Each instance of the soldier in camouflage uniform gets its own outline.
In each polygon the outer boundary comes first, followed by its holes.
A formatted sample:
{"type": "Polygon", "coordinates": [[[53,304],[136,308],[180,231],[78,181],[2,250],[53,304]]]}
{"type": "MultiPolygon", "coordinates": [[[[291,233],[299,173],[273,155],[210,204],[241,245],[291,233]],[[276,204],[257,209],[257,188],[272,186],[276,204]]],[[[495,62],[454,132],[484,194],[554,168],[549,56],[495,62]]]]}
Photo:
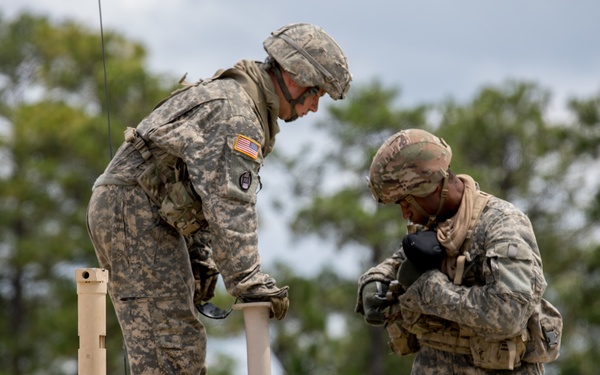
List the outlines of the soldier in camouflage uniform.
{"type": "Polygon", "coordinates": [[[88,229],[101,267],[110,270],[109,292],[122,330],[132,374],[205,374],[206,333],[194,305],[212,298],[217,277],[221,274],[228,292],[242,301],[267,301],[272,303],[272,317],[283,319],[288,308],[288,287],[277,287],[274,278],[262,272],[257,243],[256,191],[260,184],[259,171],[265,158],[273,149],[279,118],[287,122],[317,110],[320,97],[327,93],[335,100],[344,98],[351,80],[346,57],[337,43],[320,27],[309,24],[291,24],[272,33],[263,43],[268,56],[265,62],[242,60],[232,68],[218,71],[213,77],[184,87],[162,102],[135,128],[126,130],[126,139],[94,186],[87,217],[88,229]]]}
{"type": "Polygon", "coordinates": [[[558,355],[562,322],[559,312],[542,297],[546,284],[542,268],[542,261],[531,224],[526,215],[510,203],[480,191],[475,181],[468,175],[455,175],[449,168],[452,150],[442,139],[422,130],[409,128],[392,136],[379,148],[370,168],[368,186],[378,203],[400,205],[404,219],[409,221],[409,234],[403,239],[401,248],[380,264],[370,269],[360,277],[356,311],[364,316],[367,324],[386,327],[390,337],[390,347],[398,356],[416,353],[411,374],[429,375],[452,374],[468,375],[491,374],[543,374],[543,363],[554,360],[558,355]]]}

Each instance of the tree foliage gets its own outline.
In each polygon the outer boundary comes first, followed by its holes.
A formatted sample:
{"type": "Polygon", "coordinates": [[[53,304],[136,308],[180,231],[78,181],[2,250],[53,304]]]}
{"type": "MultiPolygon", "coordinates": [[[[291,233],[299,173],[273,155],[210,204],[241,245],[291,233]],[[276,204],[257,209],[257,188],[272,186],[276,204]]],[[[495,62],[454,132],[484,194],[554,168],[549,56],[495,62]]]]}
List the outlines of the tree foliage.
{"type": "MultiPolygon", "coordinates": [[[[0,173],[0,260],[0,353],[1,373],[11,374],[52,373],[68,373],[77,357],[77,299],[74,282],[74,269],[98,264],[85,228],[85,211],[93,183],[109,160],[109,144],[121,142],[124,126],[136,123],[144,115],[140,111],[151,106],[168,92],[160,80],[144,71],[145,51],[141,46],[112,33],[106,35],[106,60],[110,79],[111,101],[109,105],[116,120],[112,125],[117,130],[109,143],[103,79],[103,68],[99,35],[95,32],[69,21],[54,25],[45,18],[24,14],[13,20],[0,18],[0,121],[0,153],[3,163],[0,173]]],[[[109,313],[109,347],[117,348],[111,362],[123,367],[119,330],[113,315],[109,313]]]]}
{"type": "MultiPolygon", "coordinates": [[[[550,367],[559,374],[593,374],[600,365],[598,358],[600,318],[597,296],[600,292],[600,242],[597,235],[600,218],[600,186],[595,175],[600,134],[600,94],[587,98],[571,98],[566,104],[567,119],[557,120],[550,116],[551,93],[534,83],[508,81],[501,85],[480,87],[471,100],[459,104],[453,100],[411,106],[403,105],[399,88],[385,87],[378,80],[353,88],[347,100],[326,109],[326,118],[317,124],[319,134],[330,141],[327,147],[308,145],[297,155],[279,155],[278,160],[286,171],[297,208],[277,202],[280,208],[294,214],[289,228],[298,238],[311,234],[343,251],[359,248],[365,255],[359,268],[365,270],[395,251],[406,230],[399,208],[377,205],[370,196],[364,180],[375,151],[388,136],[402,129],[415,127],[433,131],[445,138],[454,150],[452,170],[474,176],[484,190],[514,202],[529,215],[536,231],[549,284],[546,296],[560,308],[565,320],[562,358],[550,367]]],[[[74,269],[97,264],[85,227],[85,212],[91,186],[110,158],[110,144],[121,144],[124,127],[137,124],[172,87],[173,79],[146,72],[146,52],[143,46],[112,32],[104,33],[109,101],[105,101],[101,40],[97,32],[70,21],[50,22],[47,18],[23,14],[11,20],[0,17],[0,153],[3,161],[0,171],[0,339],[0,374],[75,374],[77,339],[74,269]],[[105,123],[109,112],[112,120],[111,131],[105,123]]],[[[274,275],[282,285],[290,285],[291,309],[286,320],[273,325],[272,348],[286,374],[392,374],[408,372],[413,357],[393,357],[387,347],[387,334],[383,329],[370,327],[354,312],[357,274],[349,278],[328,267],[311,276],[297,275],[290,264],[279,264],[274,275]]],[[[110,305],[108,307],[108,373],[121,373],[124,365],[120,332],[110,305]]],[[[241,317],[233,314],[223,322],[205,322],[210,336],[240,336],[243,327],[241,317]]],[[[211,371],[222,375],[234,373],[235,358],[219,355],[211,371]]],[[[223,306],[233,301],[221,291],[214,301],[223,306]]]]}
{"type": "MultiPolygon", "coordinates": [[[[515,203],[527,213],[535,227],[549,285],[546,295],[563,312],[565,324],[562,357],[548,367],[561,374],[591,374],[600,363],[592,353],[598,350],[598,309],[592,296],[598,291],[600,249],[597,229],[600,183],[585,171],[595,171],[599,140],[600,97],[572,99],[566,105],[570,120],[553,120],[550,115],[551,93],[535,83],[507,81],[499,86],[484,86],[465,104],[450,99],[438,104],[426,104],[409,107],[400,105],[398,90],[383,87],[376,82],[353,89],[348,100],[338,106],[329,108],[327,118],[320,123],[320,129],[333,145],[330,152],[315,161],[315,165],[299,165],[300,157],[286,157],[281,160],[291,172],[299,197],[293,201],[302,203],[289,227],[300,237],[310,234],[332,240],[341,252],[353,245],[361,247],[368,255],[364,271],[394,251],[405,232],[400,208],[376,205],[369,195],[364,179],[375,151],[389,135],[406,128],[422,128],[442,136],[453,148],[452,168],[455,172],[471,174],[484,190],[515,203]]],[[[344,368],[343,363],[355,363],[357,373],[375,375],[398,373],[399,367],[409,372],[410,358],[393,357],[385,345],[387,335],[358,321],[347,305],[345,310],[334,311],[347,322],[353,342],[336,354],[343,358],[337,371],[343,373],[355,373],[344,368]]],[[[346,280],[347,295],[341,298],[352,302],[356,297],[356,280],[346,280]]]]}

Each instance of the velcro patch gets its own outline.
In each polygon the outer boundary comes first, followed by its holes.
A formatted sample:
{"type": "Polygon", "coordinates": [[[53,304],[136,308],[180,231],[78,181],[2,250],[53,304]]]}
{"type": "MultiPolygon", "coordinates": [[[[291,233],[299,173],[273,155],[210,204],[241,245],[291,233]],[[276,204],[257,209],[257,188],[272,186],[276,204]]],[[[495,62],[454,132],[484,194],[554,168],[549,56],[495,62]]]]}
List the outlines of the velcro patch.
{"type": "Polygon", "coordinates": [[[252,175],[250,171],[245,171],[240,175],[239,180],[239,184],[240,188],[244,191],[247,191],[250,187],[252,183],[252,175]]]}
{"type": "Polygon", "coordinates": [[[237,138],[234,145],[234,150],[238,151],[252,158],[253,159],[257,159],[261,147],[259,143],[251,139],[240,134],[238,134],[237,138]]]}

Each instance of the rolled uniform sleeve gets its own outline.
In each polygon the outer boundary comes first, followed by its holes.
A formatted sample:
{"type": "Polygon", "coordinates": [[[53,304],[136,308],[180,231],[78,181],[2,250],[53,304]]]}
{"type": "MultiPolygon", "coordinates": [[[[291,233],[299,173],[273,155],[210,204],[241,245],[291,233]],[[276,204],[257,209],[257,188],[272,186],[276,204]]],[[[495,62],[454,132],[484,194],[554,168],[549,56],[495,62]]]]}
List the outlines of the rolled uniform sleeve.
{"type": "Polygon", "coordinates": [[[525,329],[529,318],[540,301],[546,286],[546,282],[543,275],[541,258],[530,221],[526,216],[510,203],[494,198],[475,228],[474,238],[471,247],[484,246],[481,250],[485,255],[480,261],[485,285],[464,286],[455,284],[444,274],[437,270],[430,270],[418,279],[400,298],[402,309],[439,317],[456,322],[480,335],[495,339],[503,339],[516,336],[525,329]]]}

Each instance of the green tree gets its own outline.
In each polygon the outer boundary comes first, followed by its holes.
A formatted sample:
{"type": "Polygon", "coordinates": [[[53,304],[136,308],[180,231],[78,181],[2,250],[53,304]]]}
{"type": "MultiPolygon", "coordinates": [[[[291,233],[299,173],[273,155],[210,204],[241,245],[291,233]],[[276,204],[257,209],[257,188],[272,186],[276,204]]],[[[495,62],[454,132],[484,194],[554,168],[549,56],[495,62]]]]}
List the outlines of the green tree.
{"type": "Polygon", "coordinates": [[[583,99],[570,99],[567,104],[570,120],[561,124],[552,122],[547,117],[550,94],[533,84],[509,82],[502,87],[485,87],[471,105],[458,108],[451,103],[446,106],[440,132],[458,152],[461,169],[476,175],[479,181],[496,195],[515,201],[526,211],[534,226],[543,258],[549,286],[546,295],[559,306],[564,318],[563,354],[559,361],[549,366],[563,374],[592,374],[599,365],[597,355],[599,344],[596,334],[600,328],[597,314],[598,308],[592,296],[599,292],[597,280],[600,274],[598,260],[600,252],[597,235],[599,206],[597,198],[600,185],[596,178],[590,178],[589,172],[597,168],[597,155],[600,138],[600,96],[583,99]],[[475,138],[466,134],[479,134],[475,138]]]}
{"type": "Polygon", "coordinates": [[[600,245],[598,237],[600,202],[600,186],[595,172],[598,168],[598,146],[600,142],[600,92],[589,98],[571,98],[568,102],[571,120],[561,135],[561,148],[567,159],[571,155],[578,155],[558,171],[564,178],[565,183],[569,188],[568,193],[571,204],[564,211],[557,226],[562,226],[562,232],[573,233],[551,256],[559,261],[550,269],[555,279],[556,291],[561,297],[567,343],[567,347],[561,362],[560,373],[564,375],[582,374],[587,375],[595,374],[600,364],[597,354],[600,350],[600,341],[597,336],[600,331],[600,305],[596,297],[600,291],[600,245]]]}
{"type": "MultiPolygon", "coordinates": [[[[472,175],[486,191],[514,202],[525,211],[533,222],[542,254],[549,286],[546,294],[563,312],[565,324],[562,358],[547,367],[562,374],[592,374],[599,361],[591,354],[598,351],[598,315],[591,296],[598,292],[598,237],[593,234],[597,228],[599,185],[586,171],[594,170],[598,142],[600,107],[598,98],[570,100],[568,108],[573,121],[553,121],[549,115],[550,92],[531,82],[506,81],[503,85],[482,87],[470,102],[458,103],[451,99],[437,105],[421,105],[411,108],[397,107],[397,90],[384,88],[377,83],[353,89],[348,100],[328,110],[328,118],[320,123],[323,138],[330,139],[331,151],[316,160],[314,165],[306,165],[306,157],[283,158],[283,163],[295,183],[296,202],[301,204],[291,223],[292,230],[299,236],[314,234],[325,240],[332,240],[341,251],[356,244],[370,254],[362,268],[366,270],[394,251],[404,233],[403,222],[399,208],[375,205],[369,198],[364,179],[376,148],[390,135],[404,128],[415,127],[433,131],[447,140],[454,150],[452,170],[472,175]]],[[[354,339],[349,346],[339,351],[338,373],[386,374],[397,373],[401,365],[408,369],[411,358],[391,357],[385,345],[386,333],[362,324],[363,328],[351,326],[347,331],[354,339]],[[351,363],[359,370],[345,369],[343,363],[351,363]]],[[[348,322],[357,322],[350,307],[336,312],[348,322]]],[[[356,280],[348,280],[348,294],[341,299],[355,299],[356,280]]],[[[299,155],[307,155],[309,150],[303,150],[299,155]]],[[[296,306],[305,304],[296,300],[296,306]]]]}
{"type": "Polygon", "coordinates": [[[596,272],[589,269],[598,253],[589,247],[597,247],[598,238],[593,235],[594,223],[584,218],[591,199],[580,194],[582,190],[597,191],[598,181],[587,179],[579,173],[591,167],[590,153],[594,153],[598,143],[598,132],[589,121],[594,102],[599,110],[597,99],[577,102],[573,99],[568,107],[576,121],[559,123],[548,118],[551,95],[536,84],[509,81],[500,87],[483,87],[473,101],[464,105],[458,105],[449,101],[443,105],[443,117],[438,131],[455,150],[452,166],[475,177],[484,189],[500,197],[514,202],[524,210],[532,221],[544,263],[544,268],[549,285],[545,295],[563,312],[564,326],[562,358],[547,367],[568,374],[567,367],[574,366],[580,374],[590,373],[585,367],[597,368],[597,359],[584,353],[598,348],[596,339],[587,333],[598,329],[598,325],[581,313],[594,310],[578,303],[576,311],[571,308],[571,299],[589,301],[585,295],[598,290],[589,282],[596,272]],[[571,360],[582,354],[586,359],[571,360]],[[579,350],[580,345],[589,349],[579,350]]]}
{"type": "MultiPolygon", "coordinates": [[[[12,20],[0,18],[0,146],[3,163],[0,173],[0,264],[0,307],[0,372],[13,375],[37,373],[57,374],[72,373],[77,356],[77,300],[74,278],[74,268],[95,266],[97,262],[85,228],[85,210],[93,182],[109,161],[109,137],[106,123],[101,45],[98,33],[71,22],[52,24],[46,18],[23,14],[12,20]]],[[[112,143],[121,144],[124,126],[137,123],[143,116],[142,109],[149,108],[169,91],[159,79],[143,70],[145,51],[139,44],[128,41],[113,33],[106,33],[106,56],[111,94],[110,108],[115,118],[112,143]]],[[[110,374],[123,365],[119,328],[109,305],[108,340],[110,374]]]]}
{"type": "MultiPolygon", "coordinates": [[[[365,253],[361,267],[364,271],[395,251],[405,231],[399,208],[377,205],[371,198],[364,182],[373,154],[388,136],[404,128],[424,128],[442,135],[454,148],[453,170],[473,175],[486,191],[515,202],[528,213],[536,230],[549,286],[546,296],[559,306],[565,320],[562,358],[550,366],[557,374],[594,374],[598,366],[600,315],[595,296],[600,292],[600,243],[597,236],[600,217],[600,185],[595,178],[600,130],[600,94],[590,98],[574,98],[567,102],[570,119],[559,122],[549,118],[550,93],[533,83],[509,81],[502,85],[482,87],[471,100],[461,104],[451,100],[435,105],[402,106],[399,90],[375,82],[352,90],[348,100],[326,109],[326,119],[318,123],[318,133],[334,145],[322,152],[317,145],[294,156],[279,155],[280,166],[287,176],[299,208],[295,213],[290,228],[297,237],[312,235],[336,245],[342,251],[359,248],[365,253]],[[317,155],[307,162],[306,155],[317,155]]],[[[93,266],[97,262],[85,229],[85,210],[91,186],[110,158],[109,144],[121,144],[124,127],[137,124],[172,87],[173,78],[156,76],[145,70],[145,48],[112,32],[105,33],[106,61],[110,102],[106,104],[100,33],[69,21],[52,23],[47,18],[23,14],[10,21],[0,16],[0,154],[3,161],[0,171],[0,327],[0,374],[74,373],[77,348],[75,268],[93,266]],[[110,136],[105,115],[109,109],[113,121],[110,136]]],[[[291,287],[292,309],[285,320],[273,326],[272,348],[287,374],[387,374],[407,372],[413,357],[393,357],[387,348],[387,334],[383,329],[368,327],[354,310],[357,275],[347,278],[326,267],[312,278],[295,274],[289,265],[277,265],[274,277],[291,287]]],[[[121,373],[124,366],[120,329],[109,304],[108,308],[108,373],[121,373]]],[[[205,321],[210,336],[238,336],[242,329],[241,314],[232,314],[225,322],[205,321]]],[[[234,358],[221,356],[210,370],[222,375],[234,373],[234,358]]],[[[233,301],[221,291],[214,302],[223,307],[233,301]]],[[[283,211],[292,209],[284,200],[273,203],[283,211]]]]}

